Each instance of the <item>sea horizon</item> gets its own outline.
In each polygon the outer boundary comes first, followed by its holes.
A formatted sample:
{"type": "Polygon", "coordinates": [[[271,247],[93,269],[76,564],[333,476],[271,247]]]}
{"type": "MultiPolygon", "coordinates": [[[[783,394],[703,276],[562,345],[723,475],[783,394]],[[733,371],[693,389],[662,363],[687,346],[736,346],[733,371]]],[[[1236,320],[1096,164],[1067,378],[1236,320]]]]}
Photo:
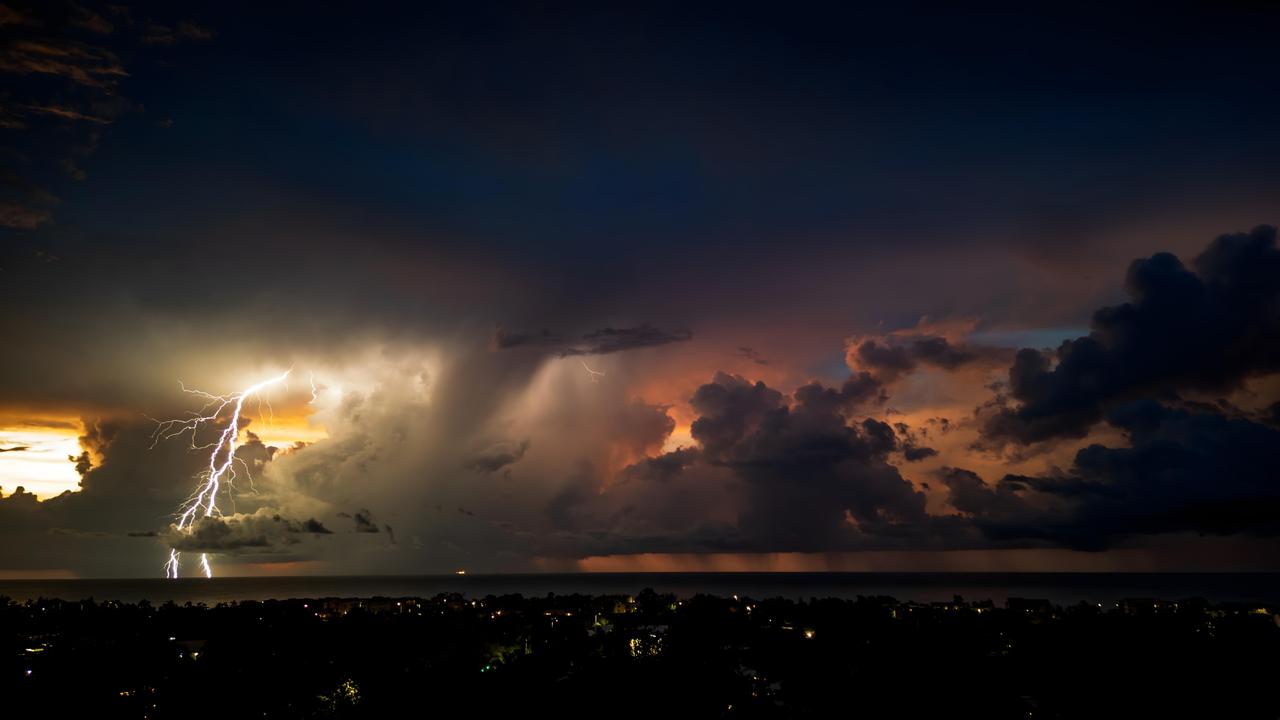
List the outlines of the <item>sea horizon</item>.
{"type": "Polygon", "coordinates": [[[234,576],[211,578],[77,578],[0,580],[0,596],[19,602],[47,598],[52,599],[195,604],[316,598],[426,597],[454,593],[469,597],[512,595],[633,595],[645,589],[686,597],[701,594],[725,596],[852,599],[861,596],[889,596],[901,601],[929,602],[948,601],[958,595],[970,601],[1004,602],[1010,598],[1041,598],[1063,606],[1085,602],[1109,605],[1131,597],[1170,600],[1197,598],[1216,603],[1280,603],[1280,572],[980,572],[844,571],[840,572],[637,572],[617,573],[561,572],[382,575],[234,576]]]}

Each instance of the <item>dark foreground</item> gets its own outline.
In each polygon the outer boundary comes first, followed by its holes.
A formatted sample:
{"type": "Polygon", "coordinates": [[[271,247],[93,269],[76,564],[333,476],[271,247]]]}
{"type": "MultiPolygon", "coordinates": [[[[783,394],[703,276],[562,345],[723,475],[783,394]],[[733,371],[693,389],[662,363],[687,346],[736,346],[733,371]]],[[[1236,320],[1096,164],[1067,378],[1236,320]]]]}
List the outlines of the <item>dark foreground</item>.
{"type": "Polygon", "coordinates": [[[1280,667],[1280,608],[1147,600],[1059,608],[1042,601],[1010,599],[1003,608],[988,603],[901,603],[882,597],[804,602],[697,596],[682,600],[647,591],[635,596],[569,596],[350,600],[290,600],[206,606],[37,601],[20,604],[0,599],[1,691],[6,716],[166,718],[420,717],[465,714],[470,717],[943,717],[947,718],[1280,717],[1280,697],[1273,682],[1280,667]]]}

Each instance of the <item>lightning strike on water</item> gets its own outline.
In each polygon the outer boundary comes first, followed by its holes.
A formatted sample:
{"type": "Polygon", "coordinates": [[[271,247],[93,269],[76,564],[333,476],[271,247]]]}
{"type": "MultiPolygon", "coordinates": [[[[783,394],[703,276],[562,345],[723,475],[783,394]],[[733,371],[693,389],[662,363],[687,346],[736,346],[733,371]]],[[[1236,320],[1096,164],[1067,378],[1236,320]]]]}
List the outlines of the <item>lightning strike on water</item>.
{"type": "MultiPolygon", "coordinates": [[[[153,444],[190,432],[193,449],[211,449],[208,467],[198,475],[200,482],[197,488],[179,508],[174,526],[178,531],[190,534],[196,521],[200,518],[220,514],[217,505],[217,496],[223,485],[232,488],[237,477],[235,455],[240,433],[241,414],[245,401],[272,386],[288,379],[292,369],[276,377],[260,382],[234,394],[221,396],[182,387],[184,392],[207,398],[206,404],[189,418],[157,421],[157,427],[152,436],[153,444]],[[202,425],[215,422],[224,416],[228,424],[215,442],[202,445],[195,445],[195,433],[202,425]]],[[[176,549],[171,549],[170,555],[164,566],[166,578],[177,579],[179,570],[179,554],[176,549]]],[[[202,554],[200,564],[205,577],[212,578],[212,573],[206,554],[202,554]]],[[[313,401],[316,394],[316,387],[312,379],[313,401]]]]}

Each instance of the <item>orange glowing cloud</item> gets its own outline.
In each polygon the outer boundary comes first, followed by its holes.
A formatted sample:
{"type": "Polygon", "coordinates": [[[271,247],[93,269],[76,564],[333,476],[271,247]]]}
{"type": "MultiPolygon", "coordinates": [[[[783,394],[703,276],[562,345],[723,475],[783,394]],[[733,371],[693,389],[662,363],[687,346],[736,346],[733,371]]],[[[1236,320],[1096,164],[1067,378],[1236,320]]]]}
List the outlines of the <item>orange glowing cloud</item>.
{"type": "Polygon", "coordinates": [[[0,418],[0,487],[10,492],[21,486],[41,500],[66,492],[79,490],[80,477],[76,470],[76,458],[82,451],[78,439],[83,430],[79,419],[62,417],[20,418],[0,418]]]}

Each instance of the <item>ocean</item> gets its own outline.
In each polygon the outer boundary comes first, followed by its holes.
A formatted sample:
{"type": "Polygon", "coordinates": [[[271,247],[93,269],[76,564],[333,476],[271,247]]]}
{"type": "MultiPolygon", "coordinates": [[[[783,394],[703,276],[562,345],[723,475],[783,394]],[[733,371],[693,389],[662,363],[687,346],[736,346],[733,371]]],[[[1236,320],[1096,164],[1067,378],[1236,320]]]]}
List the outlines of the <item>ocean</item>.
{"type": "Polygon", "coordinates": [[[1126,598],[1184,599],[1196,596],[1213,602],[1280,603],[1280,573],[1250,574],[1226,573],[1169,574],[1159,573],[603,573],[595,574],[519,574],[485,575],[257,577],[142,579],[0,580],[0,595],[21,602],[42,598],[112,600],[131,603],[140,601],[214,604],[250,600],[335,597],[429,597],[444,593],[459,593],[468,597],[510,594],[541,596],[548,594],[634,594],[646,588],[683,597],[702,593],[722,596],[737,595],[755,598],[784,597],[794,599],[887,595],[903,601],[925,602],[951,600],[957,594],[968,600],[991,600],[1000,605],[1010,597],[1046,599],[1063,606],[1082,602],[1110,604],[1126,598]]]}

